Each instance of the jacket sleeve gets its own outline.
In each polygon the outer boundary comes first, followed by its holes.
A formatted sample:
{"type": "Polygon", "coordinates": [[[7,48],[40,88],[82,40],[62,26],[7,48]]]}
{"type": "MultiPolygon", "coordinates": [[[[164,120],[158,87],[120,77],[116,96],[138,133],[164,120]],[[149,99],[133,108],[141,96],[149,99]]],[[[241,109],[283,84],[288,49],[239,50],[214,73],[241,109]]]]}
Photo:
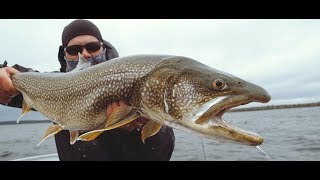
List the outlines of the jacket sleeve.
{"type": "MultiPolygon", "coordinates": [[[[21,108],[22,106],[23,97],[22,94],[18,94],[18,95],[12,98],[10,102],[11,103],[6,104],[6,106],[16,107],[21,108]]],[[[24,67],[17,64],[13,65],[12,67],[20,71],[21,72],[37,72],[39,71],[33,70],[34,69],[24,67]]],[[[0,65],[0,68],[6,66],[6,61],[5,63],[0,65]]]]}

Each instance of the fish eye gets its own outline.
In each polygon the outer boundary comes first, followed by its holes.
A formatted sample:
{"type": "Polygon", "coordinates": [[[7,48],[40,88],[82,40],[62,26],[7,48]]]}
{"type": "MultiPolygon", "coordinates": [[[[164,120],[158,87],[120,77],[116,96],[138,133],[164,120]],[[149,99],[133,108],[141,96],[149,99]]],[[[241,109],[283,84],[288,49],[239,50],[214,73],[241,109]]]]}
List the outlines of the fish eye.
{"type": "Polygon", "coordinates": [[[213,81],[212,85],[215,90],[222,90],[226,87],[226,83],[221,79],[217,79],[213,81]]]}

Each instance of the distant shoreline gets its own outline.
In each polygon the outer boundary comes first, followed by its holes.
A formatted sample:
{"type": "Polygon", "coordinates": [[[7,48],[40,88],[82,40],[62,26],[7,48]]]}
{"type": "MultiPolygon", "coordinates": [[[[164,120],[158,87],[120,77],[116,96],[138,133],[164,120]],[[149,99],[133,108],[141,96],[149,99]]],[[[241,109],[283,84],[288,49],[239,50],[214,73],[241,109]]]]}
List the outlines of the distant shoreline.
{"type": "Polygon", "coordinates": [[[259,107],[254,107],[242,108],[232,109],[227,112],[234,112],[251,111],[266,110],[279,109],[294,108],[311,107],[320,106],[320,102],[316,102],[318,103],[311,103],[295,104],[278,105],[263,106],[259,107]]]}

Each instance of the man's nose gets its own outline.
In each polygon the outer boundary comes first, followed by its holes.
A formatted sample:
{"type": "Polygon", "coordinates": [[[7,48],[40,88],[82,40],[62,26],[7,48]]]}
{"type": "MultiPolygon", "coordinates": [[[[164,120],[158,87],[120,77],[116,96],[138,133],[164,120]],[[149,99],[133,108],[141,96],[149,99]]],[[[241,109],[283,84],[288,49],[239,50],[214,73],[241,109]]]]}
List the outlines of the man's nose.
{"type": "Polygon", "coordinates": [[[81,55],[86,59],[91,57],[91,54],[85,49],[87,48],[83,48],[82,51],[81,55]]]}

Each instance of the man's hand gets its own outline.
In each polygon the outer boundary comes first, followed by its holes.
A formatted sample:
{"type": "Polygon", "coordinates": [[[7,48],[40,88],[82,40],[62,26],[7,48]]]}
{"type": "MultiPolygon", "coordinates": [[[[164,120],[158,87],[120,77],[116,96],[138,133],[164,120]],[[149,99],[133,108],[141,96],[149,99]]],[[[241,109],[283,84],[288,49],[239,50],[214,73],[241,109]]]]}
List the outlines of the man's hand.
{"type": "Polygon", "coordinates": [[[11,67],[2,67],[4,68],[0,68],[0,103],[3,104],[7,104],[11,101],[12,97],[16,96],[16,95],[20,93],[14,87],[10,78],[10,76],[19,72],[19,71],[11,67]]]}
{"type": "MultiPolygon", "coordinates": [[[[120,127],[120,128],[128,130],[129,132],[135,129],[141,130],[142,126],[148,122],[149,120],[147,118],[141,117],[131,122],[120,127]]],[[[124,108],[128,106],[127,102],[123,101],[118,101],[120,102],[114,102],[108,105],[107,108],[107,119],[109,118],[112,113],[120,108],[124,108]]]]}

